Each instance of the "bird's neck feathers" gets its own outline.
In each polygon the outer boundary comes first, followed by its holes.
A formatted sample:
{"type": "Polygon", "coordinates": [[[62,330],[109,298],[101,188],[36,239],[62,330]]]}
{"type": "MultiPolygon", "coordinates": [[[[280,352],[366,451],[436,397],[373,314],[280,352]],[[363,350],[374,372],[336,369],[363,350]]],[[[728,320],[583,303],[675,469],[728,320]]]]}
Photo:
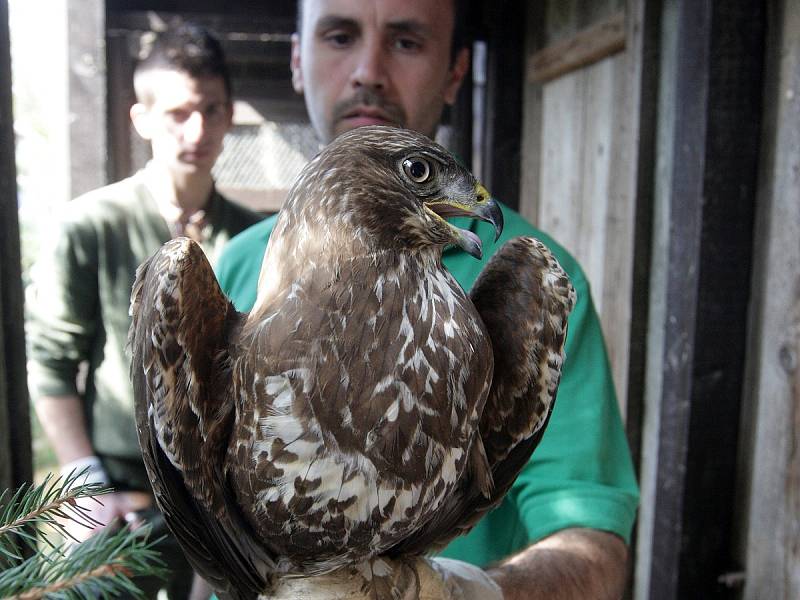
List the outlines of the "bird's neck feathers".
{"type": "Polygon", "coordinates": [[[314,222],[292,219],[282,219],[276,226],[269,242],[259,276],[257,300],[250,315],[263,315],[274,310],[274,302],[290,293],[293,286],[297,284],[303,285],[310,280],[325,281],[334,285],[340,281],[348,285],[371,270],[383,273],[402,273],[405,279],[410,282],[426,278],[441,269],[442,249],[434,247],[419,249],[387,248],[348,223],[341,221],[314,222]]]}
{"type": "Polygon", "coordinates": [[[358,273],[369,267],[382,270],[412,269],[420,274],[440,268],[442,247],[410,247],[400,239],[410,237],[399,233],[406,221],[403,192],[390,186],[370,185],[354,177],[350,164],[342,165],[320,154],[301,174],[287,198],[269,241],[260,273],[255,311],[268,312],[274,301],[297,283],[311,278],[338,279],[342,273],[358,273]]]}

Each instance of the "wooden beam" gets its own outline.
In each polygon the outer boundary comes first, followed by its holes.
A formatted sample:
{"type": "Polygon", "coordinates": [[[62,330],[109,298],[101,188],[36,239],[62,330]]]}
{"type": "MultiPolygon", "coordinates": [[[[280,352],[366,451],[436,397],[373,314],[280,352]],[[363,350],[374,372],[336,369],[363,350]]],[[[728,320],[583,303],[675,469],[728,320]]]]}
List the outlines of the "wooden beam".
{"type": "Polygon", "coordinates": [[[652,418],[643,441],[642,503],[637,572],[637,597],[653,600],[681,598],[731,598],[742,565],[733,556],[733,514],[746,344],[746,329],[752,261],[754,209],[756,205],[765,21],[763,4],[734,0],[721,4],[706,0],[696,3],[681,3],[664,12],[660,100],[661,114],[655,218],[648,360],[647,418],[652,418]]]}
{"type": "Polygon", "coordinates": [[[688,454],[694,343],[699,279],[698,267],[702,221],[703,183],[706,142],[711,0],[695,3],[684,3],[667,15],[662,9],[659,107],[665,107],[658,113],[657,158],[654,203],[653,247],[648,315],[647,364],[641,472],[640,478],[642,493],[638,526],[635,599],[672,600],[678,597],[685,476],[688,454]]]}
{"type": "Polygon", "coordinates": [[[0,0],[0,81],[9,82],[0,88],[0,376],[0,491],[32,481],[32,460],[26,376],[20,253],[13,120],[11,94],[11,71],[7,0],[0,0]]]}
{"type": "Polygon", "coordinates": [[[768,54],[766,62],[765,109],[762,158],[752,287],[753,305],[748,355],[747,393],[742,419],[748,427],[742,454],[753,458],[740,486],[745,520],[738,525],[746,534],[741,551],[746,560],[745,600],[800,598],[800,451],[800,302],[800,176],[800,4],[793,0],[778,0],[768,4],[768,54]]]}
{"type": "Polygon", "coordinates": [[[552,80],[563,75],[601,60],[625,49],[626,41],[626,12],[622,10],[565,39],[560,40],[538,51],[530,57],[527,68],[527,78],[529,82],[542,83],[552,80]]]}
{"type": "Polygon", "coordinates": [[[105,0],[67,0],[69,77],[68,81],[70,122],[69,127],[70,194],[72,198],[104,185],[108,182],[107,139],[107,95],[105,39],[105,0]]]}
{"type": "Polygon", "coordinates": [[[492,194],[514,209],[519,208],[523,95],[524,59],[523,49],[524,40],[525,8],[526,3],[522,0],[512,0],[501,4],[494,2],[484,4],[485,18],[488,26],[487,45],[487,73],[485,123],[482,155],[483,159],[482,174],[485,183],[492,194]]]}

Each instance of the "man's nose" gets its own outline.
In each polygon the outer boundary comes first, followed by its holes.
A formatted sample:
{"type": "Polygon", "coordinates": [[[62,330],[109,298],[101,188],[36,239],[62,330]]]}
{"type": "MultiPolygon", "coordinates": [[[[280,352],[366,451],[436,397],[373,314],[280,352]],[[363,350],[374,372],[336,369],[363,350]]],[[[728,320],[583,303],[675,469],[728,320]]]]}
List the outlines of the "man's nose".
{"type": "Polygon", "coordinates": [[[183,137],[185,142],[198,142],[203,136],[206,125],[204,115],[198,110],[194,110],[183,124],[183,137]]]}
{"type": "Polygon", "coordinates": [[[367,40],[361,47],[356,59],[355,67],[351,75],[351,82],[354,87],[368,87],[379,90],[385,88],[387,82],[386,55],[382,46],[379,42],[367,40]]]}

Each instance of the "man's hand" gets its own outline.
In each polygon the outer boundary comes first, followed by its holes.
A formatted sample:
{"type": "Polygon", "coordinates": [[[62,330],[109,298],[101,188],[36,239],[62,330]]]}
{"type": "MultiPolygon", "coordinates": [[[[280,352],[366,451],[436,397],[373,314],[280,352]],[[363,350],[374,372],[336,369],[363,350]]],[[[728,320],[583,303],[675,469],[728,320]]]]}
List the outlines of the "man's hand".
{"type": "Polygon", "coordinates": [[[588,529],[567,529],[552,535],[536,543],[493,568],[488,569],[488,574],[501,586],[505,600],[529,599],[570,600],[619,600],[624,592],[627,570],[627,545],[617,536],[610,533],[588,529]]]}
{"type": "Polygon", "coordinates": [[[425,598],[424,592],[428,591],[429,597],[444,598],[452,600],[504,600],[504,595],[498,584],[492,580],[484,570],[467,562],[440,557],[429,559],[432,570],[442,580],[433,584],[427,583],[423,575],[424,571],[420,570],[420,577],[422,588],[419,598],[425,598]],[[425,589],[426,584],[433,589],[429,591],[425,589]]]}
{"type": "MultiPolygon", "coordinates": [[[[82,400],[78,396],[69,395],[65,396],[42,396],[35,403],[37,415],[47,437],[55,452],[59,462],[62,476],[85,471],[85,476],[77,479],[77,483],[95,483],[108,484],[108,478],[94,452],[85,426],[82,400]]],[[[152,495],[140,492],[120,492],[107,494],[93,498],[79,498],[78,505],[86,509],[85,514],[101,524],[91,527],[69,520],[63,523],[68,534],[78,541],[84,541],[106,526],[131,523],[133,528],[142,524],[136,522],[135,512],[149,508],[153,505],[152,495]]]]}
{"type": "Polygon", "coordinates": [[[70,536],[79,542],[84,541],[97,533],[106,527],[122,526],[129,522],[133,529],[143,524],[136,519],[136,511],[144,510],[152,505],[152,498],[147,494],[140,492],[116,492],[94,497],[84,497],[77,500],[78,505],[85,509],[84,514],[101,524],[92,527],[70,520],[64,522],[65,529],[70,536]]]}

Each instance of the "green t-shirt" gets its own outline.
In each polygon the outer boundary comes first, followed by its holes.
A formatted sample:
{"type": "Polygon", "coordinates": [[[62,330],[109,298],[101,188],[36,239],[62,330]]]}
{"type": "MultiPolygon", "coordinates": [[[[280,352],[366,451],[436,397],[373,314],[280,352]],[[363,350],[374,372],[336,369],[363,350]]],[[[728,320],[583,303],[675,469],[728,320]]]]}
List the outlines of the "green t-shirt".
{"type": "MultiPolygon", "coordinates": [[[[584,273],[573,257],[546,235],[532,227],[516,212],[504,206],[505,227],[497,244],[493,246],[493,226],[480,221],[454,220],[460,227],[468,227],[482,238],[485,255],[480,261],[457,249],[445,250],[443,263],[465,289],[469,289],[494,250],[508,239],[521,235],[537,237],[551,249],[571,278],[579,299],[570,317],[564,367],[554,411],[541,443],[500,506],[488,515],[467,535],[453,541],[441,554],[482,566],[506,557],[540,539],[565,528],[580,527],[610,531],[629,541],[638,503],[638,488],[619,412],[600,325],[584,273]]],[[[232,239],[215,268],[221,285],[240,311],[248,311],[254,303],[262,258],[277,217],[272,216],[232,239]]]]}

